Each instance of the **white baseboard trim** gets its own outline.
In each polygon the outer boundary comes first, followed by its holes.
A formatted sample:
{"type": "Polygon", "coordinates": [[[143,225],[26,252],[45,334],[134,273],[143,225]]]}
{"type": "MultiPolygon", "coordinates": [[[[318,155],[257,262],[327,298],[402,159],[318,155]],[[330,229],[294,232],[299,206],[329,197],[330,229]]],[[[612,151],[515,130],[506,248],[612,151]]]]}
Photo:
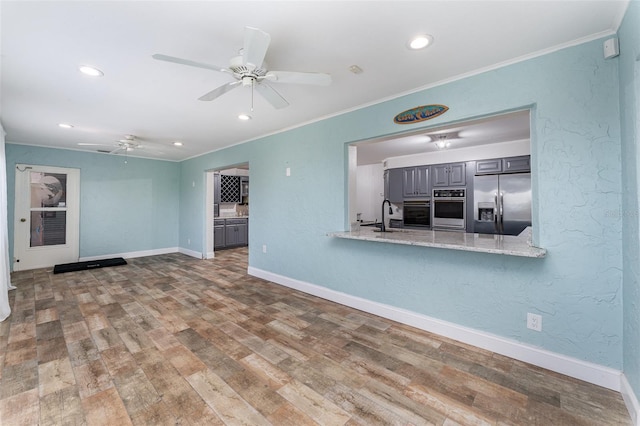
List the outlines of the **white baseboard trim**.
{"type": "Polygon", "coordinates": [[[149,256],[165,254],[174,253],[179,251],[179,247],[172,247],[168,248],[158,249],[130,252],[120,253],[108,254],[97,256],[93,256],[83,257],[79,258],[79,261],[90,261],[111,258],[115,257],[130,258],[142,257],[149,256]]]}
{"type": "Polygon", "coordinates": [[[176,250],[180,253],[199,259],[203,259],[203,253],[191,250],[189,250],[181,247],[176,250]]]}
{"type": "Polygon", "coordinates": [[[621,380],[621,393],[632,420],[632,424],[637,426],[640,425],[640,403],[625,375],[623,373],[621,380]]]}
{"type": "Polygon", "coordinates": [[[616,391],[621,392],[621,371],[549,351],[530,345],[466,327],[410,311],[344,293],[249,266],[247,271],[250,275],[351,307],[465,343],[563,374],[616,391]]]}
{"type": "Polygon", "coordinates": [[[213,259],[215,256],[215,252],[207,252],[206,257],[206,259],[213,259]]]}

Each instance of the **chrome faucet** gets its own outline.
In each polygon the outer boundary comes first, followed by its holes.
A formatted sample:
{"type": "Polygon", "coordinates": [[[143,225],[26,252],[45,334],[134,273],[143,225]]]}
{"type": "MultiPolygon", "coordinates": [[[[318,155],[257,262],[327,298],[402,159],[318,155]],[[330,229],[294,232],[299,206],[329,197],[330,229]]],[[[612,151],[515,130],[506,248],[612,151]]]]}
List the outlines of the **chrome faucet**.
{"type": "Polygon", "coordinates": [[[384,207],[385,203],[388,203],[389,205],[389,213],[390,215],[394,213],[393,212],[391,204],[389,200],[387,199],[385,199],[382,203],[382,207],[381,205],[382,211],[382,221],[381,225],[380,232],[386,232],[385,223],[385,212],[384,207]]]}

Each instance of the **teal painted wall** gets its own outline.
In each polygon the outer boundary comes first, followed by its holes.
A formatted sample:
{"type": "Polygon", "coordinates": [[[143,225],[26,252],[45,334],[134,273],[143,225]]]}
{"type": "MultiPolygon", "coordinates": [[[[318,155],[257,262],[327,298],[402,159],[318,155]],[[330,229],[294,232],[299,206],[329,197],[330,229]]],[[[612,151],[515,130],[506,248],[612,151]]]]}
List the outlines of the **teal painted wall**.
{"type": "Polygon", "coordinates": [[[640,1],[631,1],[619,32],[620,54],[619,58],[621,129],[623,153],[622,160],[623,182],[623,201],[621,210],[623,223],[623,263],[624,289],[623,293],[624,309],[624,349],[623,354],[625,374],[636,395],[640,395],[640,228],[639,224],[640,216],[639,202],[640,184],[638,170],[640,163],[640,152],[637,147],[640,133],[640,1]]]}
{"type": "MultiPolygon", "coordinates": [[[[123,157],[66,150],[44,148],[6,143],[9,213],[9,224],[14,224],[15,164],[20,163],[75,168],[80,168],[80,257],[86,257],[178,247],[178,209],[180,168],[179,163],[141,159],[129,157],[125,165],[123,157]]],[[[11,256],[13,256],[13,226],[10,226],[10,236],[11,256]]]]}
{"type": "Polygon", "coordinates": [[[201,234],[204,227],[204,170],[249,161],[251,183],[250,266],[477,329],[613,368],[622,369],[622,267],[621,221],[618,212],[621,201],[621,165],[618,74],[617,60],[603,60],[601,39],[410,95],[182,162],[181,167],[180,243],[184,248],[186,239],[201,234]],[[544,260],[327,238],[327,232],[345,229],[346,191],[346,143],[418,128],[422,125],[399,126],[392,123],[392,116],[413,106],[442,102],[451,109],[444,115],[425,123],[431,126],[532,106],[532,159],[536,241],[550,253],[544,260]],[[542,314],[544,330],[540,333],[526,329],[526,312],[542,314]],[[291,177],[285,177],[285,167],[291,167],[291,177]],[[267,253],[262,253],[262,244],[268,245],[267,253]]]}
{"type": "MultiPolygon", "coordinates": [[[[249,161],[251,185],[250,266],[477,329],[613,368],[623,368],[622,233],[623,216],[621,167],[625,167],[625,186],[630,176],[637,181],[625,189],[625,207],[637,208],[638,177],[631,175],[637,166],[636,139],[627,139],[634,119],[623,121],[625,144],[621,151],[620,106],[628,107],[628,100],[619,93],[631,82],[637,92],[637,77],[630,78],[625,64],[618,69],[618,59],[603,60],[601,39],[393,100],[179,163],[130,158],[125,167],[121,157],[7,144],[10,224],[13,220],[14,164],[22,163],[81,168],[81,257],[179,246],[197,252],[204,252],[205,171],[249,161]],[[523,108],[532,107],[532,153],[535,239],[550,252],[543,260],[326,238],[326,232],[344,229],[346,204],[346,145],[350,142],[523,108]],[[446,114],[423,124],[399,127],[390,120],[397,112],[428,103],[443,103],[451,108],[446,114]],[[540,334],[525,328],[526,312],[541,313],[545,330],[540,334]],[[620,160],[631,151],[634,161],[620,160]],[[292,177],[285,177],[286,167],[291,167],[292,177]]],[[[625,296],[632,290],[624,320],[633,326],[638,314],[630,308],[638,305],[635,258],[637,251],[638,225],[634,236],[625,238],[625,296]]],[[[625,370],[628,363],[637,392],[637,336],[624,341],[625,370]]],[[[621,49],[630,33],[637,28],[637,5],[633,1],[621,32],[621,49]]],[[[637,93],[631,104],[637,106],[637,93]]]]}

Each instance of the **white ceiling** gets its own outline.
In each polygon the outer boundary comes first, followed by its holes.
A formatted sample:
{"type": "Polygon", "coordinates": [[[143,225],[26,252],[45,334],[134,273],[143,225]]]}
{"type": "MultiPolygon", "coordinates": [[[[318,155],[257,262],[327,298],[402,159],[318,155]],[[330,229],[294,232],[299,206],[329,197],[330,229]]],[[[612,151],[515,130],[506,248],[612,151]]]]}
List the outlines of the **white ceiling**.
{"type": "Polygon", "coordinates": [[[439,151],[435,143],[441,139],[450,144],[444,149],[451,150],[467,148],[475,146],[514,141],[530,140],[530,110],[522,110],[474,120],[432,128],[427,131],[412,132],[411,134],[393,138],[384,138],[353,144],[358,147],[357,156],[357,165],[364,165],[380,163],[389,158],[439,151]]]}
{"type": "Polygon", "coordinates": [[[127,134],[136,135],[146,148],[128,154],[177,161],[379,101],[463,75],[611,33],[617,29],[629,1],[620,1],[357,1],[256,1],[128,1],[4,1],[0,2],[2,51],[1,56],[1,118],[8,142],[86,150],[109,149],[127,134]],[[228,74],[153,60],[150,55],[159,53],[225,67],[242,46],[244,26],[258,27],[272,36],[266,60],[274,70],[329,72],[334,82],[328,87],[285,84],[272,84],[290,103],[289,107],[277,110],[256,95],[252,121],[237,121],[237,114],[250,111],[251,89],[241,87],[209,103],[196,99],[232,79],[228,74]],[[410,37],[423,32],[434,36],[434,44],[423,51],[411,51],[405,46],[410,37]],[[103,70],[105,76],[93,79],[77,72],[80,64],[91,64],[103,70]],[[364,70],[356,76],[347,69],[354,63],[364,70]],[[57,128],[61,121],[75,125],[73,129],[57,128]],[[180,149],[170,144],[177,139],[185,144],[180,149]],[[77,143],[105,144],[105,146],[81,146],[77,143]]]}

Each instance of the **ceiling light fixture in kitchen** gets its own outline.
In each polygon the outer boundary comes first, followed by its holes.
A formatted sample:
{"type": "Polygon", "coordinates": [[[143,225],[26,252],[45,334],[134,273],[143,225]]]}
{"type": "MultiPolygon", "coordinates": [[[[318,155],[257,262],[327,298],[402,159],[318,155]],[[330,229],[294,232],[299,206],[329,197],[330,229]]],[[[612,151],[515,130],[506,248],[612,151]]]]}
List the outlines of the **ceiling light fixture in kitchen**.
{"type": "Polygon", "coordinates": [[[250,115],[244,114],[239,114],[237,118],[243,121],[247,121],[251,119],[252,117],[250,115]]]}
{"type": "Polygon", "coordinates": [[[450,143],[447,139],[447,135],[445,134],[441,134],[443,135],[438,135],[438,138],[436,142],[435,141],[436,146],[439,150],[443,150],[449,148],[450,144],[450,143]]]}
{"type": "Polygon", "coordinates": [[[173,145],[178,147],[183,146],[183,143],[179,141],[175,141],[174,143],[173,141],[173,145]]]}
{"type": "Polygon", "coordinates": [[[419,50],[425,48],[430,45],[431,45],[433,41],[433,37],[431,35],[423,34],[418,36],[417,36],[410,40],[408,44],[409,48],[413,50],[419,50]]]}
{"type": "Polygon", "coordinates": [[[70,124],[66,123],[59,123],[58,125],[60,128],[69,129],[73,128],[74,126],[70,124]]]}
{"type": "Polygon", "coordinates": [[[100,70],[94,67],[87,65],[82,65],[78,67],[80,71],[81,72],[86,75],[94,77],[100,77],[104,75],[104,73],[100,70]]]}

